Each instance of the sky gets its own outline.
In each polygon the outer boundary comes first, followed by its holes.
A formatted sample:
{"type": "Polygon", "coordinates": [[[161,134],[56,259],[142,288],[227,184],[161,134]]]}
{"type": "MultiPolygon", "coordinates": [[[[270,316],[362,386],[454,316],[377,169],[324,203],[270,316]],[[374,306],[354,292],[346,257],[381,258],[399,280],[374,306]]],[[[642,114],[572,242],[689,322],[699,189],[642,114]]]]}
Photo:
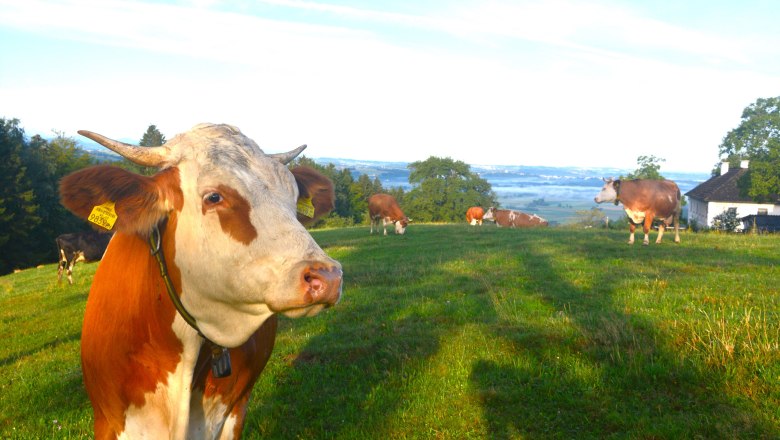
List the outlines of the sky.
{"type": "Polygon", "coordinates": [[[136,144],[151,123],[169,139],[203,121],[236,125],[270,154],[308,144],[307,157],[412,162],[433,156],[448,157],[474,165],[527,165],[635,168],[640,154],[662,158],[661,171],[709,172],[719,160],[718,147],[726,133],[739,125],[742,111],[758,99],[780,96],[780,2],[745,0],[580,1],[576,0],[435,0],[351,1],[266,0],[248,1],[0,0],[0,118],[18,118],[27,135],[61,133],[78,139],[77,130],[84,129],[136,144]]]}

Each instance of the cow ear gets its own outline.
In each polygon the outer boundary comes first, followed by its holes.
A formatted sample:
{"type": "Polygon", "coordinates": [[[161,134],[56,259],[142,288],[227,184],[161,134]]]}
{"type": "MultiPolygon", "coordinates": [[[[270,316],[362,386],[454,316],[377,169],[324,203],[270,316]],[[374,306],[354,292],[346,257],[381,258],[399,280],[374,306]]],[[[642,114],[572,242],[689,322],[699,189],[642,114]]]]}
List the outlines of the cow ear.
{"type": "Polygon", "coordinates": [[[78,171],[64,177],[60,183],[60,193],[61,203],[78,217],[89,220],[104,229],[145,235],[157,224],[166,217],[175,204],[181,206],[181,198],[169,201],[171,192],[164,182],[173,178],[178,179],[178,170],[172,169],[152,177],[139,175],[114,166],[100,165],[78,171]]]}
{"type": "Polygon", "coordinates": [[[335,192],[332,182],[322,174],[312,168],[304,166],[298,166],[290,170],[295,178],[299,191],[297,219],[304,225],[307,226],[312,224],[325,215],[327,215],[335,206],[335,192]]]}

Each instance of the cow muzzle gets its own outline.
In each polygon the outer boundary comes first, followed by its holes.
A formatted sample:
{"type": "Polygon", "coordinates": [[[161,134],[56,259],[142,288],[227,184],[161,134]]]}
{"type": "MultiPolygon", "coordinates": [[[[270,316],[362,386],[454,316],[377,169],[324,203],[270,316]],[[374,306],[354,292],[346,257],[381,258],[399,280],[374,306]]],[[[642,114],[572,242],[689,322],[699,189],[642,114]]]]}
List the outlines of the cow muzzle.
{"type": "Polygon", "coordinates": [[[304,301],[307,305],[323,305],[327,307],[334,305],[339,301],[342,291],[342,271],[340,267],[334,266],[323,266],[314,264],[307,267],[302,271],[302,276],[304,293],[303,297],[304,301]]]}

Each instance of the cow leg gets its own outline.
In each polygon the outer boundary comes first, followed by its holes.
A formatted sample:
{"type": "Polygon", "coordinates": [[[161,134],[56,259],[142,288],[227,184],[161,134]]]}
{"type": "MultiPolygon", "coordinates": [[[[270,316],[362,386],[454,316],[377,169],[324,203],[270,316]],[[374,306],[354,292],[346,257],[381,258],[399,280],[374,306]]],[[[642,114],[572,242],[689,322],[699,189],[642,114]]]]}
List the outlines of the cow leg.
{"type": "Polygon", "coordinates": [[[680,243],[679,228],[679,210],[675,213],[674,222],[675,237],[674,242],[676,243],[680,243]]]}
{"type": "Polygon", "coordinates": [[[61,249],[60,251],[60,257],[58,265],[58,283],[62,283],[61,282],[62,275],[64,270],[67,265],[67,260],[63,251],[61,249]]]}
{"type": "Polygon", "coordinates": [[[374,224],[374,219],[370,217],[370,234],[373,234],[374,224]]]}
{"type": "Polygon", "coordinates": [[[635,240],[635,233],[636,225],[632,222],[629,221],[629,228],[630,232],[628,244],[633,245],[635,240]]]}
{"type": "Polygon", "coordinates": [[[645,218],[643,225],[643,230],[644,234],[643,245],[649,245],[649,232],[652,225],[653,220],[653,216],[651,213],[647,213],[647,215],[645,218]]]}
{"type": "Polygon", "coordinates": [[[70,285],[74,284],[73,283],[72,273],[76,262],[76,258],[73,258],[68,266],[67,271],[67,278],[70,285]]]}
{"type": "Polygon", "coordinates": [[[660,244],[662,240],[662,237],[664,233],[665,229],[665,223],[662,222],[659,226],[659,231],[657,239],[655,243],[658,244],[660,244]]]}
{"type": "MultiPolygon", "coordinates": [[[[383,220],[383,233],[386,237],[387,234],[386,227],[388,225],[388,221],[385,217],[383,220]]],[[[391,221],[390,223],[392,223],[391,221]]]]}

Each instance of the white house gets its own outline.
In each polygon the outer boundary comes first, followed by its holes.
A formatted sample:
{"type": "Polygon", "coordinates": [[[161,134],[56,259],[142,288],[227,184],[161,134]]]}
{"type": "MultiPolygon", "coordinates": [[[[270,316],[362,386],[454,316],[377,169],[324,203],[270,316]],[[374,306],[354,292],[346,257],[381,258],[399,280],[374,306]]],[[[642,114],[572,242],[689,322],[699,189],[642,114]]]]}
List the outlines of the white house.
{"type": "Polygon", "coordinates": [[[738,180],[748,171],[749,161],[743,159],[739,168],[730,170],[728,162],[721,162],[721,175],[710,178],[685,194],[688,198],[688,221],[690,225],[694,222],[700,226],[711,227],[714,217],[728,210],[735,210],[738,219],[751,215],[780,215],[780,199],[773,203],[757,203],[748,197],[740,195],[738,180]]]}

